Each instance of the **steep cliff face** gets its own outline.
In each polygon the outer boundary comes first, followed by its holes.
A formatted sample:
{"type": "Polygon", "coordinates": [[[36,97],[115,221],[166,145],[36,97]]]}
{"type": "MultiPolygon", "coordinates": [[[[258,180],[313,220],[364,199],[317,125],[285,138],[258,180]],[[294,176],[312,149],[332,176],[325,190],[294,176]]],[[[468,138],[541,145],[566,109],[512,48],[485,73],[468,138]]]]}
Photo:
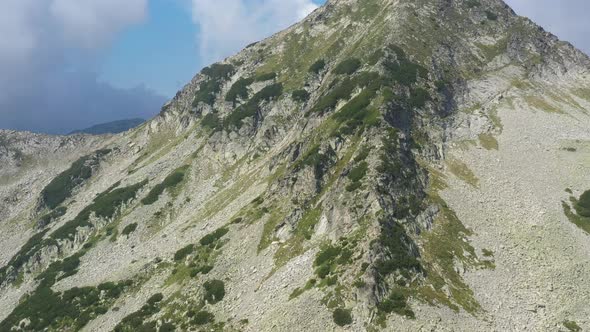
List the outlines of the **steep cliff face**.
{"type": "Polygon", "coordinates": [[[590,59],[514,12],[501,1],[383,0],[333,0],[292,27],[202,70],[155,118],[130,132],[110,137],[38,137],[31,134],[3,132],[0,150],[2,189],[1,217],[3,251],[0,262],[0,330],[85,330],[92,331],[247,330],[463,330],[555,330],[587,326],[589,286],[583,281],[590,277],[588,223],[582,192],[590,187],[590,117],[590,59]],[[28,167],[26,155],[37,162],[28,167]]]}

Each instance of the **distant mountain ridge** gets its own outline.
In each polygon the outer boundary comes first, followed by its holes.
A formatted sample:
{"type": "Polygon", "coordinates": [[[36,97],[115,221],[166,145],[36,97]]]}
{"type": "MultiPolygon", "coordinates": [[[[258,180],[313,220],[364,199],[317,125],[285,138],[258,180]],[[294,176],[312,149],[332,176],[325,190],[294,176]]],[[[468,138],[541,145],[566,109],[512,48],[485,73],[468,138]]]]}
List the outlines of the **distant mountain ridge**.
{"type": "Polygon", "coordinates": [[[113,134],[124,132],[128,130],[136,127],[145,122],[145,119],[137,118],[133,118],[131,119],[127,119],[98,124],[84,129],[72,131],[67,135],[78,134],[90,134],[94,135],[113,134]]]}

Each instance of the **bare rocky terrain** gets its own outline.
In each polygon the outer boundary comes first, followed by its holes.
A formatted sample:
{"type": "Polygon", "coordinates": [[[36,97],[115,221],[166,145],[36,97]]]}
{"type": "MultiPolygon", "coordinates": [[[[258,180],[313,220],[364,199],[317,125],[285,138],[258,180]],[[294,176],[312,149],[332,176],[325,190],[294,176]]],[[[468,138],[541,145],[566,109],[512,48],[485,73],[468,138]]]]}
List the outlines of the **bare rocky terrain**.
{"type": "Polygon", "coordinates": [[[166,105],[157,117],[128,132],[105,136],[78,135],[63,137],[0,130],[0,331],[582,331],[590,329],[590,222],[584,194],[590,187],[590,58],[524,18],[518,16],[500,0],[332,0],[301,22],[221,62],[205,68],[166,105]]]}

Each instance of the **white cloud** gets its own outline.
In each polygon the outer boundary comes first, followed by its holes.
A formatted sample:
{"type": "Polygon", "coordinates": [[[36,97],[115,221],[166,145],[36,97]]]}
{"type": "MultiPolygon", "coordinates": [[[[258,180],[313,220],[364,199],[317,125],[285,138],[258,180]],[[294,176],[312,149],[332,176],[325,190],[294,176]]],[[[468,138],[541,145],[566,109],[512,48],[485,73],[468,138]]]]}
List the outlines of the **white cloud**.
{"type": "Polygon", "coordinates": [[[68,40],[84,47],[92,48],[101,46],[105,43],[108,43],[115,34],[127,26],[142,22],[146,16],[147,10],[147,0],[53,0],[49,10],[55,19],[60,25],[65,36],[68,40]]]}
{"type": "Polygon", "coordinates": [[[205,62],[217,61],[237,51],[249,43],[259,40],[296,22],[303,18],[318,7],[310,0],[192,0],[193,20],[199,27],[199,41],[201,60],[205,62]]]}
{"type": "Polygon", "coordinates": [[[148,107],[142,100],[164,101],[147,89],[119,90],[97,81],[97,75],[92,72],[95,62],[95,56],[115,38],[124,28],[142,21],[146,16],[147,0],[0,0],[0,128],[11,128],[60,132],[87,126],[95,122],[133,115],[149,116],[148,107]]]}

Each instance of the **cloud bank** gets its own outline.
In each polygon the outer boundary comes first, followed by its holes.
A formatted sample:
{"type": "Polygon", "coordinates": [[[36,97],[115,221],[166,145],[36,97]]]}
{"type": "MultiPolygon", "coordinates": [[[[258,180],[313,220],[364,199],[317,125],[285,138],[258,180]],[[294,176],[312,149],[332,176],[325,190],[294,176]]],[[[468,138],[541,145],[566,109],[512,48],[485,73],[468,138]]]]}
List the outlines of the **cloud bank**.
{"type": "Polygon", "coordinates": [[[318,6],[310,0],[192,0],[192,8],[193,20],[199,27],[199,34],[198,38],[201,60],[205,63],[217,61],[236,52],[248,44],[266,37],[271,33],[281,30],[302,19],[318,6]]]}
{"type": "Polygon", "coordinates": [[[158,111],[156,105],[163,103],[164,99],[145,88],[127,89],[118,89],[98,81],[95,73],[100,52],[125,28],[143,21],[147,14],[147,0],[42,0],[3,0],[0,6],[0,80],[0,128],[5,128],[53,133],[62,133],[102,122],[131,117],[147,117],[158,111]]]}

